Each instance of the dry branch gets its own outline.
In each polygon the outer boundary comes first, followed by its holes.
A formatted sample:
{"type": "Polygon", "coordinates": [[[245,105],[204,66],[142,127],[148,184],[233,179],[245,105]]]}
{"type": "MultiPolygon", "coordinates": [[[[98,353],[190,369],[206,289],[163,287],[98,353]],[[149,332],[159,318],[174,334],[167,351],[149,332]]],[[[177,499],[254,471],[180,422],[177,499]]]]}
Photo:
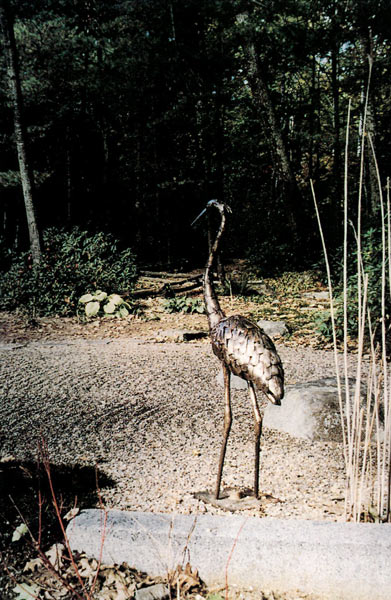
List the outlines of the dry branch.
{"type": "Polygon", "coordinates": [[[201,273],[196,275],[191,276],[190,274],[180,273],[159,272],[147,271],[140,271],[140,275],[144,278],[161,279],[178,279],[185,278],[185,280],[190,280],[199,278],[201,275],[201,273]]]}
{"type": "MultiPolygon", "coordinates": [[[[140,298],[145,297],[152,297],[161,295],[165,295],[168,293],[178,295],[192,291],[193,291],[201,287],[202,283],[202,274],[185,278],[178,281],[177,278],[173,281],[169,279],[166,280],[162,279],[159,280],[165,282],[158,288],[146,288],[133,291],[132,296],[140,298]]],[[[144,278],[149,279],[149,276],[144,278]]]]}

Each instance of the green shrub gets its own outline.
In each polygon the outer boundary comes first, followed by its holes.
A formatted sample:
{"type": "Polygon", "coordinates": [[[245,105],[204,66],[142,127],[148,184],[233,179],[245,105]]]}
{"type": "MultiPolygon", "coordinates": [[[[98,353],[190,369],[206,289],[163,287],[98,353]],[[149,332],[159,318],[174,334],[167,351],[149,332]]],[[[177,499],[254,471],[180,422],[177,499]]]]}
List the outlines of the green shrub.
{"type": "MultiPolygon", "coordinates": [[[[362,235],[361,244],[361,259],[364,272],[368,277],[367,300],[367,308],[371,316],[372,329],[375,330],[381,322],[382,310],[381,302],[382,294],[381,290],[382,280],[382,248],[381,227],[367,229],[362,235]]],[[[358,280],[357,268],[358,252],[356,247],[350,252],[347,279],[347,285],[345,290],[342,279],[342,267],[335,270],[334,291],[335,326],[337,339],[343,340],[344,321],[343,308],[345,295],[347,303],[347,332],[350,337],[356,338],[358,334],[358,294],[359,284],[363,290],[363,286],[358,280]]],[[[318,332],[328,339],[332,338],[331,316],[329,311],[325,311],[323,315],[319,314],[316,323],[318,332]]],[[[391,308],[388,301],[386,308],[386,318],[389,319],[391,308]]],[[[389,290],[388,271],[387,264],[386,275],[386,290],[389,290]]]]}
{"type": "Polygon", "coordinates": [[[174,297],[169,299],[165,301],[163,305],[166,312],[171,313],[179,312],[192,313],[198,313],[202,314],[205,313],[205,307],[203,301],[197,298],[191,298],[181,296],[183,297],[174,297]]]}
{"type": "Polygon", "coordinates": [[[110,318],[123,318],[129,315],[132,310],[132,305],[117,294],[112,294],[108,295],[105,291],[97,290],[92,294],[88,293],[79,298],[79,303],[82,307],[83,315],[90,319],[99,316],[104,316],[110,318]]]}
{"type": "Polygon", "coordinates": [[[15,253],[13,249],[9,248],[4,237],[0,235],[0,273],[7,271],[10,267],[14,258],[15,258],[15,253]]]}
{"type": "Polygon", "coordinates": [[[131,291],[137,278],[135,256],[130,249],[120,251],[116,240],[110,235],[99,233],[92,235],[75,227],[69,232],[53,228],[43,231],[42,258],[38,267],[33,267],[30,253],[23,253],[14,259],[10,268],[1,278],[0,287],[0,310],[23,309],[33,316],[72,315],[76,313],[79,299],[87,289],[109,289],[118,292],[131,291]]]}

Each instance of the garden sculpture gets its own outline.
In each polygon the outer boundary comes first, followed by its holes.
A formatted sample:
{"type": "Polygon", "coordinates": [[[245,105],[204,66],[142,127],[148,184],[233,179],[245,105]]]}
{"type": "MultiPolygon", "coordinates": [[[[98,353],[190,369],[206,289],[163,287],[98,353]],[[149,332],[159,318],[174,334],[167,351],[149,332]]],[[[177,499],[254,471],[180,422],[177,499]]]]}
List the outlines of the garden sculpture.
{"type": "Polygon", "coordinates": [[[210,251],[205,271],[203,285],[205,306],[208,318],[210,335],[213,352],[221,361],[223,371],[225,394],[224,428],[223,441],[220,454],[215,494],[215,500],[219,499],[222,474],[227,444],[232,422],[230,383],[231,372],[247,381],[248,391],[254,413],[255,423],[255,459],[254,496],[258,499],[259,489],[259,463],[260,441],[262,430],[263,413],[259,408],[255,389],[260,390],[272,404],[280,405],[284,392],[284,373],[280,358],[271,339],[261,328],[250,320],[240,315],[226,316],[220,306],[214,286],[212,270],[226,222],[226,214],[232,212],[228,206],[215,200],[210,200],[206,207],[194,221],[192,225],[209,209],[215,208],[220,212],[221,223],[210,251]]]}

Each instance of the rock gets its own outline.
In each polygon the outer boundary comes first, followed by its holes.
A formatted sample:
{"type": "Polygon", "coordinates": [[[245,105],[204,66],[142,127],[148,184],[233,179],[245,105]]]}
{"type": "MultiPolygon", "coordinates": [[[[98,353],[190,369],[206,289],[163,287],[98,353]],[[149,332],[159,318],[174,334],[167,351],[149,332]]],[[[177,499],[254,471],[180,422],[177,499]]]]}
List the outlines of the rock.
{"type": "MultiPolygon", "coordinates": [[[[295,437],[311,440],[329,440],[342,442],[342,435],[337,383],[335,376],[310,382],[286,386],[285,395],[280,406],[276,406],[269,403],[265,409],[263,425],[266,427],[287,433],[295,437]]],[[[353,398],[354,394],[355,380],[349,380],[350,397],[353,398]]],[[[366,391],[362,390],[361,395],[362,401],[366,400],[366,391]]],[[[345,397],[345,388],[343,384],[343,402],[345,397]]]]}
{"type": "Polygon", "coordinates": [[[19,343],[12,342],[8,343],[0,343],[0,350],[13,350],[23,348],[28,344],[26,343],[19,343]]]}
{"type": "MultiPolygon", "coordinates": [[[[331,440],[341,442],[342,436],[337,381],[335,376],[318,380],[286,386],[285,395],[280,406],[273,405],[269,402],[266,404],[263,423],[266,427],[287,433],[294,437],[312,440],[331,440]]],[[[247,390],[247,381],[237,376],[231,374],[231,389],[242,390],[247,390]]],[[[224,383],[222,369],[215,378],[219,385],[223,387],[224,383]]],[[[350,393],[352,400],[354,395],[355,379],[349,379],[350,393]]],[[[366,390],[362,389],[361,400],[366,402],[366,390]]],[[[262,403],[262,394],[258,391],[258,400],[262,403]]],[[[345,386],[342,385],[343,401],[345,397],[345,386]]]]}
{"type": "Polygon", "coordinates": [[[161,342],[171,341],[176,342],[184,342],[203,338],[207,336],[207,332],[203,331],[185,330],[170,329],[168,330],[161,330],[157,333],[156,337],[156,341],[161,342]]]}
{"type": "Polygon", "coordinates": [[[169,590],[167,586],[163,584],[157,584],[150,586],[136,590],[135,595],[135,600],[168,600],[170,596],[169,590]]]}
{"type": "Polygon", "coordinates": [[[323,291],[319,292],[307,292],[302,295],[307,298],[312,298],[318,300],[329,300],[329,292],[327,291],[323,291]]]}
{"type": "MultiPolygon", "coordinates": [[[[81,511],[66,528],[71,551],[84,551],[88,557],[100,558],[103,564],[127,564],[131,567],[154,576],[165,576],[186,555],[190,557],[191,569],[197,569],[199,578],[210,588],[225,589],[228,574],[230,590],[254,587],[253,598],[260,598],[265,587],[276,592],[274,597],[294,598],[301,597],[340,600],[391,600],[391,570],[385,566],[391,561],[391,529],[388,524],[319,522],[307,520],[261,518],[244,514],[224,516],[192,514],[185,515],[109,510],[90,509],[81,511]]],[[[157,597],[137,595],[137,600],[153,600],[157,597]]],[[[146,594],[152,588],[145,588],[146,594]]]]}
{"type": "Polygon", "coordinates": [[[264,283],[255,281],[250,281],[248,285],[248,289],[247,294],[250,295],[272,295],[273,293],[272,289],[264,283]]]}
{"type": "Polygon", "coordinates": [[[277,338],[282,336],[288,333],[288,329],[286,325],[283,321],[276,321],[258,320],[257,325],[263,329],[267,335],[268,335],[272,338],[277,338]]]}

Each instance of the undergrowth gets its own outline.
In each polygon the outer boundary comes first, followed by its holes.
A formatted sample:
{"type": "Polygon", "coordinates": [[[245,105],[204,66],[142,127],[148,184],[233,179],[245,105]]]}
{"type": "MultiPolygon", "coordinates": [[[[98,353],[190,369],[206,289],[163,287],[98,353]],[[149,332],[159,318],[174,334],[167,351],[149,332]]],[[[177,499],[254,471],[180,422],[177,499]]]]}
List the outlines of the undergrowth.
{"type": "Polygon", "coordinates": [[[33,318],[41,316],[71,316],[76,314],[79,299],[87,290],[106,289],[116,293],[124,291],[129,292],[133,289],[137,276],[135,255],[131,249],[120,250],[118,242],[110,235],[99,233],[92,235],[76,227],[68,232],[61,229],[51,228],[43,232],[42,257],[39,265],[33,266],[31,254],[27,252],[18,255],[14,254],[9,258],[10,266],[2,275],[0,283],[0,310],[21,310],[33,318]]]}
{"type": "MultiPolygon", "coordinates": [[[[390,283],[388,270],[385,270],[385,282],[382,283],[382,225],[378,224],[370,227],[361,233],[360,245],[359,249],[354,241],[354,234],[349,256],[345,281],[342,262],[331,261],[331,273],[334,292],[334,322],[335,334],[338,341],[343,341],[345,334],[354,339],[358,337],[360,324],[358,320],[360,296],[360,278],[365,276],[368,280],[367,295],[366,301],[368,310],[371,315],[371,324],[373,331],[379,332],[384,314],[387,322],[390,323],[391,307],[390,298],[385,297],[385,306],[382,308],[382,285],[389,288],[390,283]]],[[[333,336],[333,326],[330,311],[326,311],[318,316],[316,323],[317,331],[325,338],[331,341],[333,336]]],[[[369,340],[370,334],[367,322],[364,333],[365,340],[369,340]]],[[[351,233],[355,233],[352,225],[351,233]]]]}
{"type": "Polygon", "coordinates": [[[169,313],[183,312],[186,313],[194,313],[205,314],[205,309],[204,304],[202,300],[198,298],[192,298],[185,296],[177,296],[168,299],[164,301],[163,306],[165,311],[169,313]]]}

